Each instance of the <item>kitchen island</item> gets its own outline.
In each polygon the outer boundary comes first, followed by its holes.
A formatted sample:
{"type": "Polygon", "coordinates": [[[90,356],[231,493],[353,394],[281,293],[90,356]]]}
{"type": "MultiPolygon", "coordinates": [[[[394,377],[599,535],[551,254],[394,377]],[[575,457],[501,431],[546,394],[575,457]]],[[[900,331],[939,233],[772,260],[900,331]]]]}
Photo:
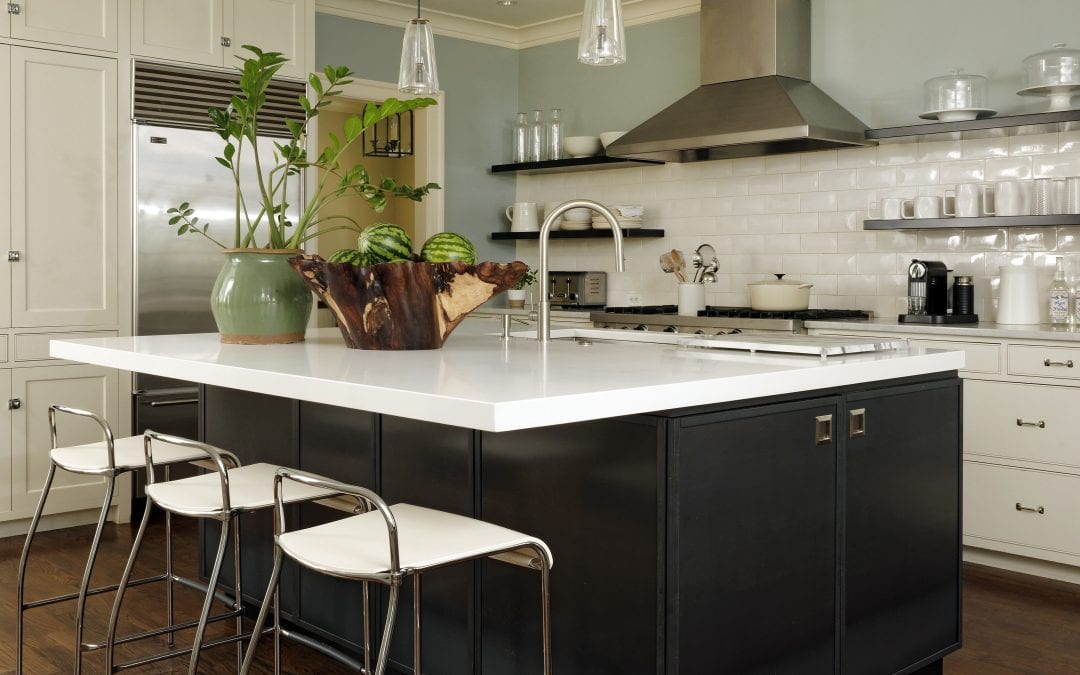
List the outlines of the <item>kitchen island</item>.
{"type": "MultiPolygon", "coordinates": [[[[564,673],[832,673],[933,672],[944,655],[959,646],[960,472],[960,353],[913,350],[823,358],[707,351],[651,344],[527,340],[480,334],[465,325],[439,351],[369,352],[344,349],[336,329],[314,330],[303,344],[253,347],[221,345],[215,334],[53,341],[53,356],[202,383],[201,436],[244,459],[286,464],[375,488],[391,502],[409,502],[479,517],[542,537],[553,548],[553,645],[555,669],[564,673]]],[[[534,576],[500,563],[481,562],[425,577],[423,630],[426,669],[433,673],[538,673],[539,627],[534,576]]],[[[358,589],[345,582],[291,570],[281,587],[286,617],[351,650],[359,646],[358,589]]],[[[269,568],[270,518],[258,513],[245,524],[245,594],[260,599],[269,568]]],[[[402,611],[393,653],[399,663],[409,662],[410,616],[402,611]]],[[[314,506],[299,515],[306,524],[328,516],[314,506]]]]}

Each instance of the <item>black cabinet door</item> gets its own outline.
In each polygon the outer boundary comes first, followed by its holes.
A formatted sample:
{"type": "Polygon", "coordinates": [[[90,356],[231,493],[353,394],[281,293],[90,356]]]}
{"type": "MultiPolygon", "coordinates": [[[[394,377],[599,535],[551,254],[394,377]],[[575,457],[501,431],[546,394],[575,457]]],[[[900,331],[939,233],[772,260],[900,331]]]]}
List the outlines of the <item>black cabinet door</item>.
{"type": "Polygon", "coordinates": [[[668,491],[668,673],[687,675],[722,673],[786,673],[802,675],[833,673],[836,665],[836,444],[828,427],[834,428],[839,399],[831,397],[681,418],[673,422],[668,491]]]}
{"type": "Polygon", "coordinates": [[[844,424],[844,433],[851,436],[851,428],[864,431],[846,439],[846,521],[844,547],[842,664],[844,674],[876,674],[900,672],[959,642],[960,582],[960,388],[958,379],[942,382],[847,395],[847,414],[854,418],[853,424],[844,424]]]}

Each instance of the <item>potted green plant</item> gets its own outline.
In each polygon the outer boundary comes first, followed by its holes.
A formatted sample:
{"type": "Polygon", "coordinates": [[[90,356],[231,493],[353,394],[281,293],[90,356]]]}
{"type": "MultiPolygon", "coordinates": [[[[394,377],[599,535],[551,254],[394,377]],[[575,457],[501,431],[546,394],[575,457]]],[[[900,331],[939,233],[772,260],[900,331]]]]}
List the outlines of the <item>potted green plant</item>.
{"type": "Polygon", "coordinates": [[[507,291],[508,303],[511,308],[523,308],[524,306],[526,292],[526,288],[536,281],[536,275],[532,268],[528,268],[522,277],[507,291]]]}
{"type": "Polygon", "coordinates": [[[285,120],[290,136],[276,144],[272,158],[260,154],[256,139],[259,134],[259,114],[267,101],[267,89],[273,77],[287,61],[281,54],[246,45],[242,48],[251,54],[240,58],[239,94],[233,96],[227,109],[210,108],[209,116],[215,131],[225,143],[221,155],[214,158],[229,172],[237,190],[231,246],[212,234],[208,223],[200,222],[195,207],[188,201],[168,210],[169,224],[178,226],[178,235],[201,236],[223,248],[227,259],[211,294],[211,307],[223,342],[246,344],[284,343],[302,341],[312,305],[311,292],[286,262],[300,252],[305,243],[322,233],[344,228],[360,231],[358,224],[343,216],[322,217],[323,210],[331,201],[348,196],[361,199],[376,212],[382,212],[391,197],[421,201],[437,184],[412,187],[386,177],[374,183],[363,165],[345,166],[342,161],[346,149],[361,140],[364,131],[391,115],[436,104],[433,98],[402,100],[390,98],[379,104],[367,103],[361,114],[348,117],[339,133],[330,133],[326,147],[314,158],[307,154],[308,127],[351,81],[352,72],[345,66],[328,66],[320,73],[312,73],[307,80],[315,99],[301,96],[299,102],[304,112],[302,120],[285,120]],[[302,180],[306,169],[322,169],[318,185],[301,205],[287,203],[289,182],[302,180]],[[256,173],[257,194],[244,194],[240,159],[250,153],[256,173]]]}

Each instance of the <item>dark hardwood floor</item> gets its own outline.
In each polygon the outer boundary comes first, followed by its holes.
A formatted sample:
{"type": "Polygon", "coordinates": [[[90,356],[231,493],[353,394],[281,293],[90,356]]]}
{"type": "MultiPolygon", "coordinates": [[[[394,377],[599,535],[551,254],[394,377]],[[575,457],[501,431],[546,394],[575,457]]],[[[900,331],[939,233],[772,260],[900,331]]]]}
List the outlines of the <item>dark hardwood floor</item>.
{"type": "MultiPolygon", "coordinates": [[[[1080,673],[1080,587],[968,564],[965,568],[964,605],[964,648],[945,660],[946,675],[1051,675],[1080,673]]],[[[81,527],[38,534],[32,553],[27,595],[31,599],[75,589],[80,577],[92,527],[81,527]]],[[[40,675],[71,672],[73,602],[28,611],[25,675],[40,675]]],[[[14,673],[15,581],[23,537],[0,538],[0,673],[14,673]]],[[[120,632],[153,627],[163,622],[163,590],[159,584],[129,590],[120,632]]],[[[108,526],[95,577],[96,584],[113,583],[120,575],[134,534],[131,526],[108,526]]],[[[312,650],[283,641],[283,672],[297,675],[351,672],[312,650]]],[[[178,518],[176,533],[177,570],[184,575],[195,576],[195,528],[191,519],[178,518]]],[[[151,527],[136,572],[149,575],[163,566],[162,526],[151,527]]],[[[217,675],[235,672],[235,649],[227,645],[204,652],[200,672],[217,675]]],[[[111,606],[111,594],[102,594],[88,601],[87,640],[101,637],[111,606]]],[[[195,617],[202,599],[198,593],[181,587],[177,592],[177,617],[195,617]]],[[[117,649],[122,661],[163,649],[163,638],[117,649]]],[[[177,659],[134,671],[142,673],[186,673],[186,659],[177,659]]],[[[266,638],[260,645],[257,673],[271,673],[272,640],[266,638]]],[[[104,672],[103,653],[91,652],[84,658],[85,673],[104,672]]],[[[225,635],[232,624],[231,620],[213,627],[209,635],[225,635]]],[[[188,645],[192,630],[178,635],[177,644],[188,645]]]]}

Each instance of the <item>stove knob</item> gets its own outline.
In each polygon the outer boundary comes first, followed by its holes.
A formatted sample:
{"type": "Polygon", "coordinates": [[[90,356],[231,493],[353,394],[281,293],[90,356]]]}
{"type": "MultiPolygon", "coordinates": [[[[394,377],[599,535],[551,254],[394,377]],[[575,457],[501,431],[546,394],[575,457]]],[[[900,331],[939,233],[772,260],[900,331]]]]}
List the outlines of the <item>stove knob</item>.
{"type": "Polygon", "coordinates": [[[673,325],[669,325],[663,329],[663,332],[668,333],[677,333],[679,332],[677,327],[673,325]]]}
{"type": "Polygon", "coordinates": [[[704,330],[699,328],[700,329],[695,330],[694,333],[696,335],[704,335],[706,334],[704,330]]]}
{"type": "Polygon", "coordinates": [[[637,324],[633,329],[633,330],[640,331],[647,331],[648,329],[646,325],[642,324],[637,324]]]}
{"type": "Polygon", "coordinates": [[[629,328],[629,326],[625,325],[621,325],[623,326],[618,327],[623,330],[628,330],[629,328]]]}
{"type": "Polygon", "coordinates": [[[741,329],[739,329],[735,328],[737,329],[733,329],[727,334],[740,334],[742,333],[741,329]]]}

